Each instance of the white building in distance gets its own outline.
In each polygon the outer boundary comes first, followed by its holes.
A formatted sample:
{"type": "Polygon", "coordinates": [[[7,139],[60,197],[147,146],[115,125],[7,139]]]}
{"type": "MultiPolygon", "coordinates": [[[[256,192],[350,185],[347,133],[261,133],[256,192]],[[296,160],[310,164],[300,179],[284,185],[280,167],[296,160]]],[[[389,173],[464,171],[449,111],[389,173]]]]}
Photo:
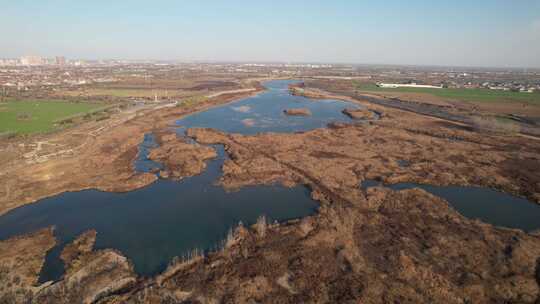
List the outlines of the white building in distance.
{"type": "Polygon", "coordinates": [[[377,86],[381,88],[401,88],[399,87],[408,88],[426,88],[437,89],[441,89],[444,87],[441,85],[442,86],[424,85],[419,85],[415,83],[407,84],[403,84],[383,83],[377,83],[377,86]]]}

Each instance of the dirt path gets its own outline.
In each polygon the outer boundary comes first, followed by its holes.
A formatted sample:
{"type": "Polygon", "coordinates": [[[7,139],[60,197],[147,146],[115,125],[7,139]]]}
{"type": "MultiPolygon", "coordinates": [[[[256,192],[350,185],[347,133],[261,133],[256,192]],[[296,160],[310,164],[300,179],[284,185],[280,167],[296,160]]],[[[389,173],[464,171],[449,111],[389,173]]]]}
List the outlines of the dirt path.
{"type": "Polygon", "coordinates": [[[234,94],[241,93],[252,92],[256,90],[255,88],[248,88],[244,89],[241,89],[225,91],[215,93],[205,96],[208,98],[213,98],[224,95],[229,94],[234,94]]]}

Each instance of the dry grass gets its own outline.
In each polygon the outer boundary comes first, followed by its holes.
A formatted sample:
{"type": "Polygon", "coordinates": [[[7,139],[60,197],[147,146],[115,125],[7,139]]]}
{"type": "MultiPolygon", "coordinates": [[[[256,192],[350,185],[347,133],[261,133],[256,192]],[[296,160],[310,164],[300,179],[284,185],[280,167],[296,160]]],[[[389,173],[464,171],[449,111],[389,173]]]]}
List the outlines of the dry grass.
{"type": "Polygon", "coordinates": [[[268,225],[266,217],[263,215],[258,218],[256,223],[254,225],[255,231],[256,231],[258,236],[262,238],[263,237],[265,236],[267,231],[268,225]]]}
{"type": "Polygon", "coordinates": [[[476,116],[472,118],[472,124],[475,129],[482,132],[487,132],[503,134],[516,134],[520,132],[520,126],[515,123],[506,121],[502,121],[495,118],[489,117],[476,116]]]}
{"type": "Polygon", "coordinates": [[[198,96],[193,96],[186,98],[179,103],[178,106],[190,106],[203,102],[207,101],[209,99],[205,96],[196,95],[198,96]]]}
{"type": "Polygon", "coordinates": [[[299,226],[300,230],[299,228],[300,231],[304,237],[307,236],[310,232],[314,230],[314,225],[313,227],[312,219],[308,218],[304,218],[306,219],[302,219],[299,226]]]}
{"type": "Polygon", "coordinates": [[[233,245],[237,243],[234,230],[231,228],[229,230],[225,239],[223,242],[222,249],[229,248],[233,246],[233,245]]]}
{"type": "Polygon", "coordinates": [[[204,257],[204,252],[197,248],[196,248],[181,257],[176,257],[172,259],[168,266],[166,270],[155,279],[160,286],[163,282],[177,273],[181,270],[198,261],[202,260],[204,257]]]}

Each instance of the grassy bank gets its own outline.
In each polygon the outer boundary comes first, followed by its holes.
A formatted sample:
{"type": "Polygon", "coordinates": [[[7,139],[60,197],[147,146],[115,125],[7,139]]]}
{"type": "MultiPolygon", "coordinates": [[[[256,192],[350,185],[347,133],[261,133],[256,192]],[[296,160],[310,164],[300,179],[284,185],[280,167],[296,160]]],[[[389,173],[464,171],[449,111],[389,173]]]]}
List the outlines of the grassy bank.
{"type": "Polygon", "coordinates": [[[523,102],[536,105],[540,105],[540,93],[527,93],[485,89],[463,89],[445,88],[441,89],[419,88],[381,88],[373,84],[365,84],[355,83],[356,88],[361,91],[370,92],[386,92],[390,93],[394,92],[409,93],[419,93],[428,94],[442,98],[454,100],[476,102],[499,102],[503,101],[518,102],[523,102]]]}
{"type": "Polygon", "coordinates": [[[53,130],[57,127],[56,123],[61,120],[70,117],[91,113],[103,107],[103,104],[87,103],[78,103],[50,100],[45,101],[41,100],[27,100],[23,101],[11,101],[0,103],[0,133],[32,134],[34,133],[47,132],[53,130]]]}

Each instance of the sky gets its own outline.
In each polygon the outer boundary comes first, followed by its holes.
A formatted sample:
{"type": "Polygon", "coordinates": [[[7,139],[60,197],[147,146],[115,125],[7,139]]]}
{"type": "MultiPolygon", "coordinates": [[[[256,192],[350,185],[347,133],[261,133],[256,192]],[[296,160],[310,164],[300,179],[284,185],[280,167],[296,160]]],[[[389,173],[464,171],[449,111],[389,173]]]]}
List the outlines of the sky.
{"type": "Polygon", "coordinates": [[[159,0],[147,1],[95,0],[91,1],[59,0],[0,0],[0,58],[11,58],[26,55],[38,55],[46,57],[62,55],[74,59],[144,59],[190,61],[291,62],[321,62],[336,63],[514,67],[540,67],[540,0],[395,1],[333,0],[287,1],[225,0],[185,1],[159,0]]]}

